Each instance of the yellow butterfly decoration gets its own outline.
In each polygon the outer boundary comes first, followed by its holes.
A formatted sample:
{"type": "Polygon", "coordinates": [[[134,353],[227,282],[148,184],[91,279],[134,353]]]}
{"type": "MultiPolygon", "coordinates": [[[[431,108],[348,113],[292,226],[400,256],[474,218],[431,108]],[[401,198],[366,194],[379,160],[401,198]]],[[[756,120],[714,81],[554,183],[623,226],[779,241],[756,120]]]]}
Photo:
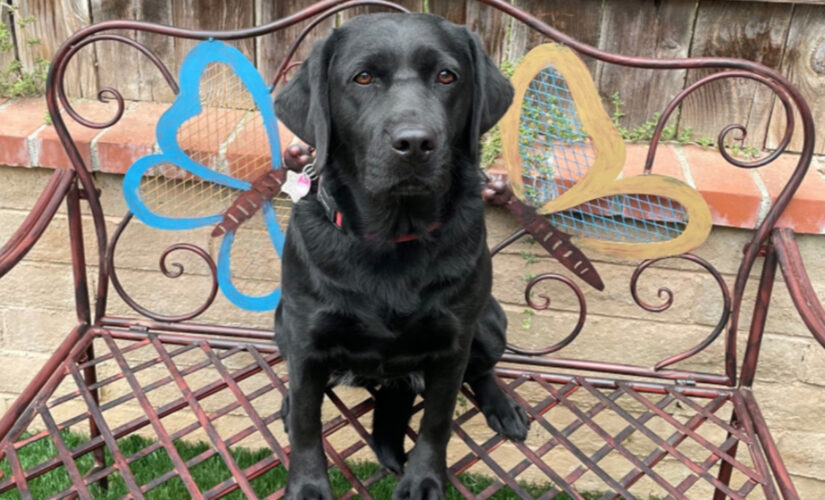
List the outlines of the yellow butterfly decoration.
{"type": "MultiPolygon", "coordinates": [[[[710,211],[701,195],[690,186],[674,178],[652,174],[620,178],[626,158],[625,143],[605,111],[587,67],[571,49],[555,44],[544,44],[530,51],[512,76],[515,93],[514,103],[500,122],[504,162],[509,175],[510,188],[515,198],[508,205],[522,224],[525,209],[551,225],[545,232],[527,230],[548,249],[567,245],[542,243],[541,239],[560,238],[573,248],[564,252],[568,256],[579,253],[576,245],[614,256],[647,259],[680,254],[698,247],[708,236],[712,226],[710,211]],[[555,233],[552,237],[546,235],[547,231],[555,233]]],[[[585,257],[565,264],[575,272],[590,264],[585,257]]],[[[595,286],[601,282],[587,279],[577,272],[581,277],[595,286]]]]}

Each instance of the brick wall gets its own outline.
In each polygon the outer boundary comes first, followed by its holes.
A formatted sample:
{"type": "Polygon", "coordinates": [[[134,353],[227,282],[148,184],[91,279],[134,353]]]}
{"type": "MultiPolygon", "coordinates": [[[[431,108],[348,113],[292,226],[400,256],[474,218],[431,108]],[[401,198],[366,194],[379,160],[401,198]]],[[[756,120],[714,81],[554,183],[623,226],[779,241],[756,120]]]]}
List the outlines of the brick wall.
{"type": "MultiPolygon", "coordinates": [[[[640,295],[648,302],[657,303],[656,290],[663,285],[674,289],[675,300],[672,309],[662,314],[647,313],[634,304],[627,288],[635,263],[592,255],[607,288],[601,293],[585,288],[589,311],[585,331],[562,355],[648,364],[696,343],[708,334],[719,317],[720,303],[718,289],[712,279],[685,262],[670,262],[649,271],[640,279],[640,295]]],[[[755,391],[802,498],[819,499],[825,490],[825,430],[820,419],[825,400],[825,351],[814,341],[798,317],[783,284],[777,284],[771,306],[755,391]]],[[[29,255],[1,281],[0,292],[0,410],[5,410],[75,322],[65,209],[61,212],[29,255]]],[[[520,242],[495,259],[495,292],[509,313],[511,341],[527,346],[544,345],[563,337],[575,321],[575,298],[564,287],[546,289],[554,298],[552,311],[527,314],[522,293],[527,277],[547,271],[564,271],[534,245],[520,242]]],[[[138,298],[174,308],[199,301],[192,289],[202,290],[206,280],[203,273],[170,281],[156,271],[159,252],[178,237],[153,233],[138,224],[125,235],[117,262],[125,285],[138,298]]],[[[21,221],[50,174],[49,170],[0,167],[0,240],[5,241],[21,221]]],[[[716,227],[707,243],[697,253],[716,265],[731,287],[742,248],[751,233],[745,230],[716,227]]],[[[801,235],[798,240],[819,296],[825,297],[825,261],[819,257],[825,242],[822,236],[801,235]]],[[[219,296],[206,321],[267,327],[271,326],[271,314],[240,313],[219,296]]],[[[110,232],[126,210],[120,192],[120,175],[98,174],[110,232]]],[[[707,350],[683,366],[706,371],[721,371],[722,349],[720,339],[707,350]]],[[[492,208],[487,211],[490,242],[496,242],[515,228],[507,213],[492,208]]],[[[129,314],[129,310],[113,293],[110,308],[113,314],[129,314]]],[[[240,425],[242,414],[223,419],[225,426],[240,425]]],[[[745,312],[752,303],[755,285],[752,281],[747,296],[745,312]]],[[[90,278],[96,277],[94,258],[90,258],[90,278]]],[[[742,331],[747,331],[748,313],[744,313],[742,331]]],[[[191,234],[198,241],[206,241],[206,234],[191,234]]],[[[666,473],[669,464],[663,463],[656,470],[666,473]]]]}

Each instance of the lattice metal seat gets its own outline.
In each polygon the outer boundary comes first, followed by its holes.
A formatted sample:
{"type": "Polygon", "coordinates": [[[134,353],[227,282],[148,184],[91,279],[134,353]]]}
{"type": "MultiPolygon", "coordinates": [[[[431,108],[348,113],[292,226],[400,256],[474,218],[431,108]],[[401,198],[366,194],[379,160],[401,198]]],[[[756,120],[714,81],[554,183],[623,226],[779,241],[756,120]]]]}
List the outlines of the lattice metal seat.
{"type": "MultiPolygon", "coordinates": [[[[152,233],[166,248],[159,253],[161,278],[179,278],[191,263],[167,257],[187,252],[202,269],[194,271],[197,297],[187,288],[157,287],[139,301],[129,294],[128,273],[117,274],[118,264],[134,258],[143,273],[147,260],[147,228],[127,214],[109,239],[99,191],[65,123],[65,115],[89,128],[106,129],[123,117],[123,107],[106,123],[93,123],[78,115],[62,90],[66,66],[81,46],[103,40],[122,42],[148,56],[176,95],[180,90],[169,69],[143,45],[110,30],[127,30],[203,40],[231,40],[276,32],[303,20],[308,22],[282,63],[274,82],[281,81],[301,40],[324,17],[367,2],[324,0],[286,19],[242,32],[196,32],[132,21],[103,22],[73,35],[55,55],[47,98],[52,119],[75,170],[57,171],[20,229],[0,251],[0,277],[13,267],[40,237],[64,198],[67,202],[79,323],[0,421],[0,498],[139,498],[161,496],[204,498],[278,498],[283,496],[290,451],[279,413],[288,382],[285,366],[272,339],[271,314],[242,316],[218,291],[216,249],[208,227],[177,233],[152,233]],[[87,203],[97,241],[96,304],[90,303],[80,202],[87,203]],[[142,306],[145,299],[156,299],[164,311],[142,306]]],[[[747,246],[732,290],[712,264],[690,253],[677,256],[679,264],[700,266],[720,289],[719,321],[709,332],[666,359],[634,364],[557,356],[564,349],[575,350],[587,316],[587,297],[575,280],[552,272],[529,277],[515,286],[499,273],[500,292],[521,294],[532,311],[548,310],[551,301],[536,286],[551,281],[567,287],[575,299],[555,302],[571,332],[548,346],[544,338],[511,330],[512,345],[497,369],[502,386],[529,414],[533,424],[526,442],[518,445],[492,433],[466,388],[456,409],[449,455],[450,498],[670,498],[799,499],[751,390],[776,270],[781,269],[797,308],[818,341],[825,347],[825,314],[809,282],[791,231],[773,228],[810,165],[813,148],[812,117],[798,91],[780,75],[760,65],[733,59],[666,61],[621,57],[578,43],[503,0],[481,0],[550,38],[606,63],[666,70],[713,66],[722,70],[696,82],[673,100],[662,116],[669,116],[692,91],[720,78],[748,78],[768,85],[789,114],[796,106],[803,126],[805,144],[797,168],[747,246]],[[741,368],[737,364],[736,347],[745,286],[759,256],[764,262],[741,368]],[[712,373],[689,368],[686,361],[721,353],[712,373]]],[[[325,447],[336,494],[344,498],[386,497],[396,478],[376,465],[368,440],[373,398],[364,389],[329,389],[323,410],[325,447]]],[[[633,199],[601,198],[584,211],[571,210],[533,219],[587,232],[583,213],[603,225],[619,217],[643,228],[661,224],[682,231],[679,205],[644,206],[645,198],[633,194],[633,199]]],[[[154,170],[137,185],[156,194],[156,205],[176,213],[216,202],[222,211],[238,197],[237,189],[206,190],[176,168],[154,170]]],[[[205,152],[195,138],[186,151],[197,151],[232,174],[240,164],[244,182],[255,182],[269,157],[259,130],[254,147],[242,148],[232,141],[244,135],[249,104],[241,112],[226,105],[221,115],[238,121],[205,152]]],[[[646,304],[637,291],[638,277],[658,261],[639,262],[629,281],[633,307],[644,314],[666,314],[675,296],[668,288],[657,289],[661,304],[646,304]]],[[[273,283],[255,279],[261,263],[238,251],[237,276],[250,294],[270,291],[273,283]]],[[[794,131],[790,125],[779,150],[749,164],[720,151],[734,167],[756,168],[777,159],[794,131]]],[[[493,248],[497,254],[526,234],[522,228],[493,248]]],[[[664,122],[658,124],[645,171],[650,171],[664,122]]],[[[251,226],[256,240],[271,243],[262,223],[251,226]]],[[[422,409],[419,402],[408,434],[411,447],[422,409]]],[[[574,172],[557,182],[567,189],[579,174],[574,172]]],[[[285,216],[287,201],[276,198],[276,211],[285,216]]],[[[122,105],[121,95],[110,89],[103,93],[122,105]]],[[[272,255],[267,264],[276,276],[277,259],[272,255]]],[[[721,132],[723,137],[741,127],[729,126],[721,132]]],[[[587,149],[588,141],[580,138],[577,148],[587,149]]]]}
{"type": "MultiPolygon", "coordinates": [[[[279,352],[270,344],[211,338],[92,328],[80,336],[8,434],[18,436],[0,451],[6,456],[13,475],[0,479],[0,491],[43,491],[39,480],[63,481],[64,489],[54,492],[54,497],[100,495],[102,483],[116,492],[124,487],[145,495],[166,482],[179,482],[192,497],[217,498],[239,489],[247,498],[282,495],[282,484],[266,480],[266,473],[288,463],[288,444],[280,419],[280,404],[288,382],[279,352]],[[54,456],[40,463],[21,463],[29,448],[46,444],[55,447],[54,456]],[[175,444],[180,440],[205,441],[210,447],[185,460],[175,444]],[[141,474],[142,461],[168,460],[169,468],[154,477],[141,474]],[[198,485],[193,477],[205,463],[218,473],[213,482],[198,485]],[[243,467],[232,450],[256,448],[257,460],[243,467]],[[94,382],[83,373],[94,368],[100,377],[94,382]],[[89,438],[89,422],[97,427],[99,434],[89,438]],[[88,345],[94,345],[95,358],[86,358],[88,345]],[[146,438],[135,451],[133,441],[137,437],[146,438]],[[103,458],[95,468],[89,457],[103,458]],[[136,401],[143,413],[131,410],[136,401]]],[[[453,427],[457,440],[451,448],[450,482],[467,498],[488,498],[505,488],[524,498],[553,498],[561,492],[580,499],[580,491],[603,491],[602,498],[688,497],[718,489],[731,498],[750,498],[750,493],[774,488],[756,428],[764,422],[749,391],[700,389],[671,384],[554,374],[541,370],[503,367],[498,370],[505,388],[527,411],[535,427],[526,443],[513,445],[486,428],[478,408],[466,402],[458,408],[453,427]],[[489,484],[476,484],[458,479],[465,472],[489,478],[489,484]]],[[[349,482],[342,498],[370,496],[371,487],[391,474],[383,469],[363,478],[353,470],[353,463],[370,459],[368,429],[373,400],[366,391],[329,390],[324,422],[325,444],[331,465],[349,482]]]]}

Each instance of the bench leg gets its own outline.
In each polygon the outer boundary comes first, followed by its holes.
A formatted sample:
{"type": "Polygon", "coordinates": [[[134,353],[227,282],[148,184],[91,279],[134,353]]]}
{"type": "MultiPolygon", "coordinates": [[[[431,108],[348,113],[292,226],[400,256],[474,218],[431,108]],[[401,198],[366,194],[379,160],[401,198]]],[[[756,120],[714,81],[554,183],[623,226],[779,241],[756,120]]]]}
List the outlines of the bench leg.
{"type": "MultiPolygon", "coordinates": [[[[80,207],[80,192],[76,181],[68,192],[66,200],[69,224],[69,232],[72,255],[77,317],[81,324],[91,324],[91,319],[90,304],[89,304],[82,222],[80,207]]],[[[95,405],[99,407],[99,390],[93,387],[97,382],[96,365],[92,364],[83,370],[84,383],[89,389],[95,405]]],[[[105,448],[101,447],[92,451],[95,465],[91,472],[105,468],[105,448]]],[[[90,413],[89,422],[91,439],[100,436],[100,431],[94,419],[90,413]]],[[[94,341],[91,340],[84,354],[84,358],[88,361],[94,359],[94,341]]],[[[104,477],[96,483],[104,490],[108,490],[108,477],[104,477]]]]}

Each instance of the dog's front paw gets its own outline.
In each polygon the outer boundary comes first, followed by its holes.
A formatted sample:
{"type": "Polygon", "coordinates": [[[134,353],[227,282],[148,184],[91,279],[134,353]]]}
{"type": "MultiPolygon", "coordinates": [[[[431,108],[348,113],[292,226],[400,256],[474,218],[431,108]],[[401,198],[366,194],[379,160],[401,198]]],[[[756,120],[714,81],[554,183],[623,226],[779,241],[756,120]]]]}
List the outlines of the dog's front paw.
{"type": "Polygon", "coordinates": [[[379,462],[383,466],[391,472],[398,475],[402,474],[404,470],[404,463],[406,460],[406,456],[402,447],[394,446],[388,443],[382,442],[377,442],[374,446],[374,451],[379,462]]]}
{"type": "Polygon", "coordinates": [[[514,401],[508,396],[502,394],[502,397],[485,403],[481,408],[489,427],[494,431],[514,441],[522,442],[526,439],[530,424],[528,416],[524,410],[514,401]]]}
{"type": "Polygon", "coordinates": [[[333,500],[334,498],[329,484],[327,480],[313,482],[301,482],[298,484],[294,484],[290,481],[287,487],[284,498],[287,500],[333,500]]]}
{"type": "Polygon", "coordinates": [[[395,490],[393,494],[393,500],[441,500],[445,499],[442,485],[434,476],[412,474],[408,473],[404,477],[395,490]]]}

